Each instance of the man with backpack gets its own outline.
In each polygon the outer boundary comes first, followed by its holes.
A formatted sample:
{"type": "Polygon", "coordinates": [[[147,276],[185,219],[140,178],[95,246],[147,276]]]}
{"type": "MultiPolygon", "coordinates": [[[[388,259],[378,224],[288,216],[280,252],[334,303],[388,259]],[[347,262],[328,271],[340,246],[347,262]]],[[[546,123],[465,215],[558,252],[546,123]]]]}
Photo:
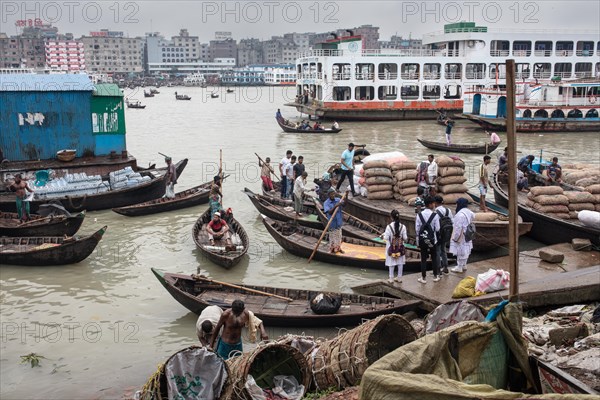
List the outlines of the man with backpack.
{"type": "Polygon", "coordinates": [[[472,242],[475,231],[473,220],[474,218],[474,213],[468,209],[468,200],[464,198],[460,198],[457,200],[456,215],[454,216],[453,229],[449,251],[457,256],[457,266],[451,269],[452,272],[459,273],[466,272],[467,268],[466,265],[474,243],[472,242]]]}
{"type": "Polygon", "coordinates": [[[421,273],[422,277],[417,280],[424,285],[426,281],[427,260],[431,254],[434,276],[433,281],[436,282],[440,280],[439,264],[436,249],[437,238],[440,228],[438,215],[434,211],[434,199],[429,196],[424,199],[425,209],[417,214],[415,224],[415,228],[417,235],[417,245],[419,246],[421,255],[421,273]]]}
{"type": "Polygon", "coordinates": [[[434,196],[435,206],[435,212],[438,216],[440,223],[440,229],[438,239],[436,252],[439,262],[440,270],[445,274],[449,274],[448,268],[447,247],[450,243],[453,229],[453,216],[451,211],[443,205],[443,198],[439,195],[434,196]]]}

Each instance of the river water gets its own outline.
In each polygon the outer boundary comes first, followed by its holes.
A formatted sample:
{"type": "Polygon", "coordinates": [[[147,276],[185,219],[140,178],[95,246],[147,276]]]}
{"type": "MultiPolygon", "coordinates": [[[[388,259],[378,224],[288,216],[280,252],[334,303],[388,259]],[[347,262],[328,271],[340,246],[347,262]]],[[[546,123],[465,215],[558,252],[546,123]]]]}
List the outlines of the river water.
{"type": "MultiPolygon", "coordinates": [[[[170,155],[175,161],[188,157],[189,163],[175,189],[179,191],[211,179],[218,169],[219,152],[222,148],[224,173],[232,175],[224,183],[224,205],[231,208],[248,233],[252,243],[248,256],[234,268],[228,271],[204,259],[197,251],[191,236],[192,225],[207,206],[132,219],[108,211],[90,212],[80,232],[88,234],[107,224],[108,230],[96,252],[86,260],[76,265],[37,268],[4,266],[0,268],[0,319],[2,330],[0,349],[0,397],[4,399],[43,399],[120,398],[140,387],[169,355],[196,342],[195,325],[196,317],[173,299],[152,275],[150,267],[189,274],[202,270],[213,278],[229,282],[349,292],[352,286],[387,277],[387,271],[369,271],[314,262],[310,264],[283,251],[264,229],[257,212],[241,190],[246,187],[259,192],[260,182],[255,153],[272,159],[275,166],[289,148],[304,157],[310,181],[338,159],[348,142],[366,145],[370,152],[400,150],[414,160],[423,160],[430,151],[415,141],[416,136],[443,142],[443,127],[431,121],[341,123],[343,131],[336,135],[299,135],[282,133],[273,118],[278,107],[287,119],[299,117],[295,110],[282,105],[294,97],[294,88],[236,88],[235,93],[227,94],[223,89],[179,88],[160,88],[161,93],[153,98],[144,98],[141,91],[126,90],[126,95],[140,100],[148,106],[144,110],[126,109],[128,149],[143,167],[150,163],[165,164],[158,152],[170,155]],[[37,369],[20,363],[20,356],[35,353],[44,357],[37,369]],[[192,101],[175,101],[174,91],[191,95],[192,101]],[[210,99],[209,92],[218,89],[220,98],[210,99]]],[[[520,134],[518,148],[523,154],[559,155],[561,162],[599,162],[598,133],[520,134]]],[[[458,121],[453,131],[455,143],[483,143],[488,137],[468,121],[458,121]]],[[[464,156],[472,185],[475,181],[472,172],[481,161],[481,155],[464,156]]],[[[316,336],[331,336],[336,331],[316,328],[304,332],[316,336]]],[[[269,327],[269,334],[273,338],[286,332],[282,329],[269,327]]]]}

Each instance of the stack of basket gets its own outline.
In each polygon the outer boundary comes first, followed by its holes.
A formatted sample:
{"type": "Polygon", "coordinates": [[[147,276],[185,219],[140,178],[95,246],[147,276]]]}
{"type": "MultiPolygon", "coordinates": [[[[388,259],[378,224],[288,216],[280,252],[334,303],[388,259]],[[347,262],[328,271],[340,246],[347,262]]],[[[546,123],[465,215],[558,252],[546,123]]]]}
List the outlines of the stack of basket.
{"type": "Polygon", "coordinates": [[[569,198],[565,196],[562,188],[558,186],[538,186],[536,187],[532,187],[527,197],[528,198],[526,205],[539,212],[544,213],[556,218],[569,219],[569,198]]]}
{"type": "Polygon", "coordinates": [[[388,162],[384,160],[374,160],[363,163],[363,167],[366,189],[367,187],[367,198],[374,200],[384,200],[393,198],[393,183],[392,174],[388,162]]]}
{"type": "Polygon", "coordinates": [[[437,181],[438,187],[438,191],[443,198],[445,204],[455,204],[459,198],[464,198],[470,201],[470,197],[466,194],[469,188],[464,184],[467,180],[464,175],[465,171],[465,164],[459,157],[451,157],[443,155],[438,157],[436,161],[438,165],[438,177],[437,181]]]}
{"type": "Polygon", "coordinates": [[[594,196],[594,199],[595,211],[600,212],[600,184],[595,184],[588,186],[585,190],[590,193],[594,196]]]}
{"type": "Polygon", "coordinates": [[[393,190],[393,195],[394,199],[407,202],[417,196],[417,183],[415,179],[417,174],[416,169],[416,163],[411,161],[404,161],[406,162],[395,163],[391,165],[391,169],[393,177],[393,181],[394,185],[393,190]]]}

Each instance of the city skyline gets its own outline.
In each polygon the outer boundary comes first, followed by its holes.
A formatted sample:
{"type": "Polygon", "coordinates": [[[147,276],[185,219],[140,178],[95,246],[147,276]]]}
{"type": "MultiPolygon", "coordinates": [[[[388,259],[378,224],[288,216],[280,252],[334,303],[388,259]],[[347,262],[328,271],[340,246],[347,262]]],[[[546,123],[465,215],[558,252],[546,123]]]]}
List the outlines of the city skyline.
{"type": "Polygon", "coordinates": [[[16,25],[17,21],[39,20],[57,27],[61,33],[72,33],[76,38],[103,29],[122,31],[129,37],[143,36],[149,32],[158,32],[166,37],[177,35],[181,28],[185,28],[202,42],[212,40],[219,31],[231,32],[233,39],[256,38],[263,40],[290,32],[323,32],[368,25],[380,27],[380,40],[387,40],[393,35],[420,38],[427,33],[442,30],[444,24],[462,21],[470,21],[494,29],[537,29],[597,30],[600,23],[600,2],[592,0],[578,0],[568,2],[552,1],[536,2],[482,1],[447,2],[433,1],[420,2],[412,1],[378,1],[363,3],[352,1],[323,2],[289,1],[241,2],[237,1],[213,2],[172,1],[167,4],[152,1],[138,2],[18,2],[4,1],[0,4],[1,10],[0,31],[12,36],[21,32],[16,25]],[[168,18],[163,17],[166,11],[171,11],[168,18]],[[372,17],[376,9],[378,15],[372,17]]]}

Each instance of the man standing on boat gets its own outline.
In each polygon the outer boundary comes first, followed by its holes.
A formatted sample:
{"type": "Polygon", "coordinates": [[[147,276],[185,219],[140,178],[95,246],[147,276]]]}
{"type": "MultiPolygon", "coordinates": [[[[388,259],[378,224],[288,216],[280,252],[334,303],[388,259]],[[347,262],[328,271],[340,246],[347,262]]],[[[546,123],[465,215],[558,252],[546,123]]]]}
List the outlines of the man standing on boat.
{"type": "Polygon", "coordinates": [[[294,209],[297,217],[302,216],[301,212],[303,207],[303,196],[306,189],[306,179],[308,174],[304,171],[300,176],[295,179],[294,184],[293,196],[294,202],[294,209]]]}
{"type": "Polygon", "coordinates": [[[30,218],[30,202],[26,200],[27,196],[27,192],[33,193],[34,191],[30,189],[26,181],[23,180],[21,174],[17,174],[14,178],[14,182],[9,186],[9,190],[14,191],[16,196],[16,206],[18,217],[22,222],[27,222],[30,218]]]}
{"type": "Polygon", "coordinates": [[[166,192],[164,197],[169,198],[174,198],[175,196],[174,186],[177,182],[177,175],[176,168],[172,161],[171,157],[165,157],[165,161],[167,165],[166,180],[166,192]]]}
{"type": "Polygon", "coordinates": [[[489,184],[489,179],[488,166],[491,162],[491,158],[488,154],[483,157],[483,162],[479,168],[479,181],[480,203],[479,205],[482,212],[487,212],[486,200],[486,196],[489,184]]]}
{"type": "Polygon", "coordinates": [[[287,184],[286,198],[291,198],[295,181],[294,180],[294,167],[296,163],[296,157],[297,156],[293,155],[290,160],[290,163],[286,165],[285,171],[287,184]]]}
{"type": "Polygon", "coordinates": [[[297,157],[297,162],[293,165],[294,181],[299,177],[300,177],[305,170],[305,166],[303,163],[303,156],[301,155],[297,157]]]}
{"type": "Polygon", "coordinates": [[[434,196],[436,193],[435,186],[436,188],[436,181],[438,173],[438,166],[436,162],[433,154],[429,154],[428,157],[429,164],[427,168],[427,182],[430,189],[429,195],[434,196]]]}
{"type": "Polygon", "coordinates": [[[490,138],[491,145],[496,145],[500,143],[501,141],[500,137],[498,136],[496,132],[492,132],[486,131],[486,134],[491,137],[490,138]]]}
{"type": "Polygon", "coordinates": [[[287,179],[285,171],[287,166],[290,162],[290,160],[292,156],[292,150],[287,150],[286,155],[280,162],[279,164],[279,168],[281,181],[281,198],[285,199],[287,196],[287,185],[288,187],[287,179]]]}
{"type": "Polygon", "coordinates": [[[276,119],[279,121],[283,119],[282,115],[280,111],[280,109],[278,109],[276,113],[276,119]]]}
{"type": "Polygon", "coordinates": [[[261,339],[267,341],[268,337],[261,320],[255,317],[251,311],[246,310],[244,302],[240,300],[234,300],[230,309],[224,311],[221,316],[213,332],[211,339],[211,347],[214,348],[218,355],[226,360],[232,357],[240,355],[243,351],[242,340],[242,328],[248,327],[250,333],[251,341],[253,334],[255,337],[258,328],[261,332],[261,339]],[[223,328],[221,335],[219,337],[219,331],[223,328]],[[218,341],[216,349],[215,345],[218,336],[218,341]]]}
{"type": "Polygon", "coordinates": [[[454,122],[454,121],[450,119],[446,119],[445,123],[446,125],[446,132],[445,130],[447,144],[449,147],[452,143],[451,142],[451,132],[453,128],[454,122]]]}
{"type": "MultiPolygon", "coordinates": [[[[341,249],[342,237],[343,213],[341,209],[336,214],[329,226],[329,238],[330,252],[334,254],[339,252],[343,254],[345,252],[341,249]]],[[[328,220],[331,220],[333,214],[338,207],[343,207],[344,205],[340,198],[336,197],[336,191],[331,187],[328,192],[328,198],[323,205],[328,220]]]]}
{"type": "Polygon", "coordinates": [[[348,144],[348,149],[343,152],[341,158],[341,163],[342,173],[339,181],[336,186],[336,191],[340,189],[342,183],[346,177],[348,177],[352,195],[356,196],[354,185],[354,181],[353,177],[354,169],[353,161],[354,157],[354,146],[353,142],[348,144]]]}

